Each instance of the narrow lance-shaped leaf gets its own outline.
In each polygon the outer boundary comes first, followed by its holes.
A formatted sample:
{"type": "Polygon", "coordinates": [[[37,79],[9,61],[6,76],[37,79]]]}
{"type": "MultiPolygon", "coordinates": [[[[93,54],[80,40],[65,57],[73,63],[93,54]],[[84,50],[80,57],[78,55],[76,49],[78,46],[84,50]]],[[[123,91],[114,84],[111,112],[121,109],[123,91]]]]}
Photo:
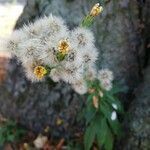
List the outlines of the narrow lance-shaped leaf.
{"type": "Polygon", "coordinates": [[[104,115],[107,119],[110,126],[112,130],[115,135],[119,135],[120,137],[121,133],[121,126],[117,118],[116,117],[113,121],[111,117],[113,116],[111,116],[113,111],[113,110],[107,103],[103,101],[101,104],[100,109],[104,115]]]}
{"type": "Polygon", "coordinates": [[[95,133],[96,135],[95,128],[95,124],[93,122],[87,127],[84,137],[84,144],[85,150],[90,150],[90,148],[91,148],[93,143],[95,139],[95,133]]]}
{"type": "Polygon", "coordinates": [[[112,134],[110,129],[108,127],[106,135],[106,139],[104,143],[104,149],[107,150],[113,150],[114,141],[114,137],[113,134],[112,134]]]}
{"type": "Polygon", "coordinates": [[[106,96],[108,97],[106,99],[108,103],[112,106],[112,104],[115,104],[117,107],[116,111],[120,113],[124,114],[124,110],[122,105],[120,101],[116,98],[115,98],[112,96],[108,94],[106,96]]]}
{"type": "Polygon", "coordinates": [[[104,143],[106,138],[107,130],[108,126],[107,128],[106,118],[105,117],[101,115],[99,119],[98,120],[97,127],[97,131],[96,135],[99,148],[101,148],[102,147],[104,143]]]}

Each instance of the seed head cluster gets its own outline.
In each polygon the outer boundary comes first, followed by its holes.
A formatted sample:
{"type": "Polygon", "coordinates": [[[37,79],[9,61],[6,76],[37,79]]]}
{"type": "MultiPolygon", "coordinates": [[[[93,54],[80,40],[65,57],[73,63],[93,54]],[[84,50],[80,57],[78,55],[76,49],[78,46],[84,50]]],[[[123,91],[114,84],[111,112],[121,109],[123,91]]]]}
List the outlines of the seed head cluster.
{"type": "Polygon", "coordinates": [[[50,15],[50,16],[39,19],[33,23],[26,25],[22,28],[13,32],[12,34],[5,44],[5,48],[18,58],[24,68],[27,78],[34,82],[43,81],[47,75],[55,82],[59,82],[61,80],[70,84],[71,84],[75,91],[81,94],[86,93],[88,89],[84,78],[86,73],[90,80],[96,78],[94,77],[99,76],[99,78],[102,82],[103,87],[110,91],[111,85],[108,81],[113,79],[112,73],[106,70],[99,71],[97,74],[96,70],[95,63],[98,57],[98,53],[97,49],[94,44],[95,40],[93,34],[88,28],[78,27],[70,31],[66,25],[66,24],[62,18],[50,15]]]}

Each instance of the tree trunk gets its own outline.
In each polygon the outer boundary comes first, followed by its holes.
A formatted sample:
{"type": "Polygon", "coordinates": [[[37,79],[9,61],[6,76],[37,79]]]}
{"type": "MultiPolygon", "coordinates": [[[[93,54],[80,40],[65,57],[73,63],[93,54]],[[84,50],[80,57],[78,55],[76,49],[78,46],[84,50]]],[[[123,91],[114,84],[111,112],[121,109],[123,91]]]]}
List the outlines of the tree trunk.
{"type": "MultiPolygon", "coordinates": [[[[111,69],[114,72],[116,81],[120,83],[123,86],[128,87],[128,91],[125,95],[121,96],[121,100],[124,102],[126,110],[129,110],[130,114],[132,114],[132,118],[125,116],[125,129],[127,129],[128,133],[121,142],[121,149],[128,150],[135,150],[139,149],[144,150],[148,150],[148,139],[150,130],[148,124],[149,120],[148,99],[150,99],[148,92],[149,88],[150,78],[147,76],[150,71],[148,61],[149,58],[148,53],[149,53],[148,48],[150,47],[148,44],[149,22],[148,18],[149,14],[149,4],[148,0],[140,3],[135,0],[130,1],[128,0],[107,0],[104,4],[104,9],[103,14],[96,18],[93,28],[96,40],[96,44],[99,49],[99,59],[97,64],[98,68],[107,67],[111,69]],[[143,69],[147,67],[146,72],[143,73],[143,69]],[[135,91],[139,85],[139,92],[135,91]],[[143,80],[143,74],[144,76],[144,83],[143,80]]],[[[45,83],[30,83],[25,77],[20,65],[19,66],[14,59],[9,62],[7,79],[0,88],[0,113],[9,118],[17,119],[20,123],[37,132],[41,131],[47,126],[51,126],[53,136],[60,137],[65,135],[66,138],[79,131],[79,126],[76,122],[76,117],[77,113],[81,108],[84,97],[81,98],[71,90],[70,86],[60,83],[54,86],[50,86],[45,83]],[[60,119],[63,120],[62,125],[58,125],[56,121],[60,119]]],[[[68,25],[71,29],[78,25],[86,14],[97,1],[95,0],[36,0],[28,0],[23,12],[16,24],[16,28],[20,28],[25,23],[31,22],[38,18],[51,13],[54,15],[62,16],[66,21],[68,25]]]]}

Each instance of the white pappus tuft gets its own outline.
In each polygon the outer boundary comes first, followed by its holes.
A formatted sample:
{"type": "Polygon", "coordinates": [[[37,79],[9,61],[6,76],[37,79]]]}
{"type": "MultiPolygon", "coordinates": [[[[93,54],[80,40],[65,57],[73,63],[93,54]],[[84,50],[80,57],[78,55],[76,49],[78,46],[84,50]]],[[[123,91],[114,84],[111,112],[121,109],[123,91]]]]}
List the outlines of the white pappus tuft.
{"type": "Polygon", "coordinates": [[[103,80],[109,80],[110,82],[113,81],[114,77],[113,76],[113,72],[108,69],[101,69],[100,71],[99,69],[98,75],[98,79],[102,81],[103,80]]]}
{"type": "Polygon", "coordinates": [[[112,83],[108,80],[101,80],[100,83],[103,89],[107,90],[105,91],[110,91],[112,88],[112,83]]]}
{"type": "Polygon", "coordinates": [[[76,81],[74,81],[76,82],[72,84],[73,89],[79,94],[81,95],[87,93],[88,89],[85,81],[83,80],[85,79],[81,79],[76,81]]]}
{"type": "Polygon", "coordinates": [[[91,47],[89,47],[86,49],[81,50],[81,55],[83,59],[83,62],[85,66],[89,66],[95,64],[96,61],[98,57],[98,53],[97,49],[93,46],[91,47]]]}
{"type": "Polygon", "coordinates": [[[75,29],[71,32],[71,36],[73,43],[74,41],[74,45],[78,48],[81,48],[82,51],[82,48],[86,48],[90,47],[94,45],[94,36],[92,32],[88,29],[80,27],[79,27],[75,29]]]}
{"type": "Polygon", "coordinates": [[[59,82],[61,79],[61,68],[59,69],[57,68],[56,70],[55,68],[51,70],[50,75],[51,79],[55,82],[59,82]]]}
{"type": "Polygon", "coordinates": [[[76,81],[81,79],[83,75],[83,69],[81,68],[76,68],[75,66],[71,66],[67,68],[63,68],[63,71],[61,72],[62,74],[61,75],[61,79],[66,82],[71,84],[75,82],[76,81]]]}
{"type": "Polygon", "coordinates": [[[43,45],[41,44],[39,39],[30,39],[27,41],[23,42],[18,45],[18,51],[17,55],[20,60],[24,62],[30,61],[34,59],[41,59],[46,56],[45,55],[44,51],[42,51],[43,49],[43,45]]]}
{"type": "Polygon", "coordinates": [[[100,83],[102,87],[103,88],[107,91],[110,91],[112,88],[112,82],[114,78],[113,75],[112,71],[111,71],[108,69],[102,69],[98,71],[97,77],[100,81],[100,83]]]}
{"type": "Polygon", "coordinates": [[[10,36],[8,39],[7,38],[4,46],[6,50],[7,51],[8,51],[12,54],[17,56],[19,51],[18,45],[21,43],[25,42],[27,39],[26,35],[20,30],[15,30],[10,36]]]}

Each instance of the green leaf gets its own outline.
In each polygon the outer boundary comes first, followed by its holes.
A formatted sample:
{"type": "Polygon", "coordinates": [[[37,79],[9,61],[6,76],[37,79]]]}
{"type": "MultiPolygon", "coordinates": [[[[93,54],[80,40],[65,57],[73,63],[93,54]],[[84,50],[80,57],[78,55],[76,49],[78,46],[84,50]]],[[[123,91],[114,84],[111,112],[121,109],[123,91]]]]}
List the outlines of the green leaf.
{"type": "Polygon", "coordinates": [[[129,89],[126,87],[113,86],[112,90],[108,92],[112,95],[116,94],[120,92],[124,92],[124,93],[129,89]]]}
{"type": "Polygon", "coordinates": [[[112,150],[113,148],[114,140],[114,136],[113,135],[109,129],[109,127],[107,130],[106,137],[104,145],[105,150],[112,150]]]}
{"type": "Polygon", "coordinates": [[[95,94],[90,94],[87,99],[87,105],[91,103],[92,99],[95,94]]]}
{"type": "Polygon", "coordinates": [[[0,146],[2,146],[6,141],[4,137],[0,135],[0,146]]]}
{"type": "Polygon", "coordinates": [[[87,110],[85,115],[86,123],[86,124],[90,123],[95,116],[97,111],[96,112],[96,108],[95,110],[92,106],[89,110],[88,108],[88,112],[87,110]]]}
{"type": "Polygon", "coordinates": [[[86,112],[85,107],[84,109],[80,111],[81,112],[77,114],[77,118],[76,119],[78,123],[79,121],[83,120],[83,119],[85,116],[85,110],[86,112]]]}
{"type": "Polygon", "coordinates": [[[83,150],[84,148],[83,144],[81,143],[70,142],[70,140],[66,143],[68,143],[67,148],[67,150],[83,150]]]}
{"type": "Polygon", "coordinates": [[[97,140],[99,147],[99,148],[102,147],[103,143],[104,144],[106,138],[107,130],[108,126],[107,125],[106,119],[103,117],[102,116],[100,120],[98,124],[97,122],[97,133],[96,134],[97,140]]]}
{"type": "Polygon", "coordinates": [[[100,110],[108,120],[109,119],[111,118],[112,108],[108,105],[107,104],[105,101],[101,101],[100,110]]]}
{"type": "Polygon", "coordinates": [[[0,145],[2,145],[6,142],[12,142],[18,140],[24,135],[26,131],[19,127],[16,122],[12,121],[9,121],[5,122],[2,126],[1,124],[0,131],[0,145]]]}
{"type": "Polygon", "coordinates": [[[103,101],[101,104],[101,107],[100,108],[102,112],[107,119],[110,126],[112,130],[115,135],[121,136],[122,132],[121,134],[121,126],[117,118],[115,120],[111,120],[111,117],[113,110],[107,103],[103,101]]]}
{"type": "Polygon", "coordinates": [[[122,134],[121,124],[119,123],[118,119],[114,120],[109,119],[108,121],[110,125],[110,127],[111,127],[114,134],[120,137],[122,134]]]}
{"type": "Polygon", "coordinates": [[[95,138],[96,132],[95,124],[93,123],[92,123],[87,127],[84,137],[84,144],[85,150],[90,150],[90,148],[91,148],[95,138]]]}
{"type": "Polygon", "coordinates": [[[86,16],[83,20],[81,24],[81,27],[89,27],[93,24],[94,18],[92,16],[88,15],[89,16],[86,16]]]}
{"type": "Polygon", "coordinates": [[[87,101],[86,108],[84,114],[85,112],[84,116],[86,120],[86,124],[87,124],[93,119],[96,114],[97,111],[93,106],[92,102],[93,96],[96,94],[92,93],[94,94],[90,94],[87,99],[87,101]]]}
{"type": "Polygon", "coordinates": [[[98,118],[96,119],[97,121],[96,126],[97,124],[97,129],[96,136],[99,147],[100,148],[104,146],[105,150],[112,150],[113,147],[114,137],[112,133],[110,128],[109,127],[107,121],[105,117],[101,115],[98,120],[98,118]]]}
{"type": "Polygon", "coordinates": [[[58,60],[59,61],[63,61],[65,59],[66,55],[65,55],[60,52],[59,51],[56,55],[56,56],[58,60]]]}
{"type": "Polygon", "coordinates": [[[106,101],[112,106],[112,104],[116,104],[117,106],[117,110],[116,111],[120,113],[124,114],[124,110],[122,105],[120,101],[116,98],[115,98],[112,96],[108,94],[107,95],[106,101]]]}
{"type": "Polygon", "coordinates": [[[15,135],[7,135],[7,140],[8,142],[12,142],[15,141],[15,135]]]}

